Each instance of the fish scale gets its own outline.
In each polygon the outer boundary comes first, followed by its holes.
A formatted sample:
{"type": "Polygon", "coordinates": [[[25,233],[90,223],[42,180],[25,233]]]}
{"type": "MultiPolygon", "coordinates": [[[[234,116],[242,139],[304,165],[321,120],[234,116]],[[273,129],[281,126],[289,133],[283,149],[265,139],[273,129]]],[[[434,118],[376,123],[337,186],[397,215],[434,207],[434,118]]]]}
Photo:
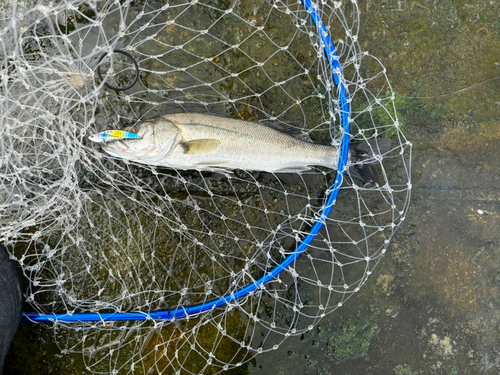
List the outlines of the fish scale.
{"type": "Polygon", "coordinates": [[[175,118],[171,118],[174,122],[178,121],[182,124],[183,132],[188,138],[202,136],[211,137],[215,132],[224,142],[220,152],[224,158],[234,162],[227,165],[226,169],[263,170],[271,172],[285,171],[290,172],[295,172],[307,170],[314,165],[319,165],[335,169],[337,164],[337,152],[336,148],[303,141],[261,123],[245,121],[217,116],[212,116],[205,120],[206,125],[197,124],[204,120],[204,115],[194,114],[180,114],[175,118]]]}

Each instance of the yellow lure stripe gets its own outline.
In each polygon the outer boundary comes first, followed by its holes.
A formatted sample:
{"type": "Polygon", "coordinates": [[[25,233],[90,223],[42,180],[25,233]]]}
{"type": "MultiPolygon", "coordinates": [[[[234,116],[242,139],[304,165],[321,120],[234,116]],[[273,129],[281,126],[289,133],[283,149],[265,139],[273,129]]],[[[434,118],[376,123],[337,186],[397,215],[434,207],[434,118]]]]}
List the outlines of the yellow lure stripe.
{"type": "Polygon", "coordinates": [[[102,132],[107,136],[114,139],[132,139],[141,138],[136,134],[128,131],[118,130],[110,130],[102,132]]]}
{"type": "Polygon", "coordinates": [[[107,134],[112,137],[117,138],[122,138],[126,137],[128,132],[127,132],[120,130],[108,130],[110,131],[106,131],[106,135],[107,134]]]}

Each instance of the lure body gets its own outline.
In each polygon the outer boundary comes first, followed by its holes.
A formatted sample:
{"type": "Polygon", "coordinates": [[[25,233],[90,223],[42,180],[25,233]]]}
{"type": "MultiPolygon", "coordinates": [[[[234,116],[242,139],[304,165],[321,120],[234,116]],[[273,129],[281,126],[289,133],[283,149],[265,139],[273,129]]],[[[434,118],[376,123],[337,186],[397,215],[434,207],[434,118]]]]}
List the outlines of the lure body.
{"type": "Polygon", "coordinates": [[[131,139],[140,139],[140,136],[137,134],[132,132],[121,130],[109,130],[96,134],[90,135],[89,138],[92,141],[98,143],[104,143],[112,141],[124,140],[131,139]]]}

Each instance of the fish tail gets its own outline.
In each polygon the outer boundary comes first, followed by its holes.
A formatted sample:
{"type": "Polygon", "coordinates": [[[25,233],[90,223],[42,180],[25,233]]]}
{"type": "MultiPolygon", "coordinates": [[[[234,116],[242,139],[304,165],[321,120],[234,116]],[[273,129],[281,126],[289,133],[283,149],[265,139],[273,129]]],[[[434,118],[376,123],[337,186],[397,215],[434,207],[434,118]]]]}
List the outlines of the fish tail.
{"type": "Polygon", "coordinates": [[[351,178],[356,179],[364,183],[374,184],[378,183],[378,175],[376,171],[371,165],[376,164],[381,160],[381,156],[389,152],[391,148],[392,142],[390,139],[384,138],[376,138],[357,144],[352,144],[350,148],[350,166],[348,170],[348,174],[351,178]]]}

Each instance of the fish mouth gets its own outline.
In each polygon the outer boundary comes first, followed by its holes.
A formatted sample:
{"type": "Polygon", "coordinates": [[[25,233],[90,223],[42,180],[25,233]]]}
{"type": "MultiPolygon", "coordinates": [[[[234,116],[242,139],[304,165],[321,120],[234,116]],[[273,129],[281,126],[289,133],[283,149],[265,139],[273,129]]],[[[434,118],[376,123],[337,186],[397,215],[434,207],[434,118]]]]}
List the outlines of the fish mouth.
{"type": "Polygon", "coordinates": [[[129,148],[129,146],[125,141],[121,140],[117,140],[115,141],[109,142],[102,145],[103,149],[109,152],[122,152],[120,153],[126,152],[129,148]]]}
{"type": "Polygon", "coordinates": [[[118,140],[117,143],[117,147],[119,151],[123,152],[127,151],[129,147],[127,143],[126,142],[122,140],[118,140]]]}

